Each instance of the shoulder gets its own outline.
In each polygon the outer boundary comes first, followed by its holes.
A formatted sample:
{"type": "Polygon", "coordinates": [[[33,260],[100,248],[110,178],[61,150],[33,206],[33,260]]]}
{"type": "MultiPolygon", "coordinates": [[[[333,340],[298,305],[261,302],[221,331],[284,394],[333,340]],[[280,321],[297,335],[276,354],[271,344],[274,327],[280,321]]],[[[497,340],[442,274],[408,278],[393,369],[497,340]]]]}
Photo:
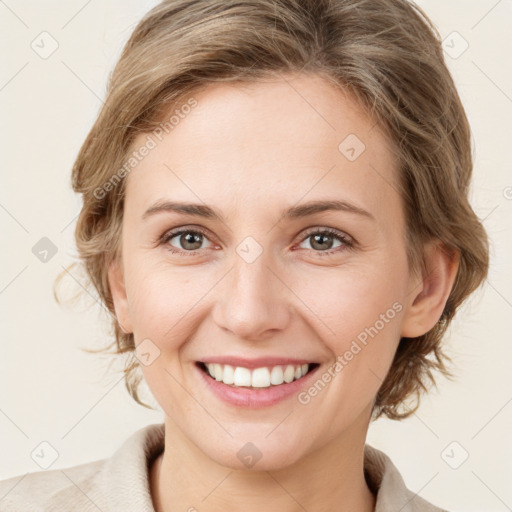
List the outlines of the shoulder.
{"type": "Polygon", "coordinates": [[[121,510],[125,512],[137,512],[153,510],[149,484],[149,476],[148,469],[152,461],[164,448],[165,429],[163,423],[145,426],[131,435],[110,457],[66,468],[34,472],[5,479],[0,481],[0,512],[106,512],[121,510]]]}
{"type": "Polygon", "coordinates": [[[60,469],[31,472],[6,479],[0,481],[0,511],[5,512],[62,512],[98,510],[98,504],[92,501],[94,498],[106,459],[103,459],[87,463],[60,469]]]}
{"type": "Polygon", "coordinates": [[[375,512],[389,512],[399,510],[403,512],[448,512],[446,509],[440,508],[422,498],[419,494],[413,492],[407,488],[403,479],[397,468],[385,453],[369,445],[365,445],[364,461],[365,477],[370,488],[376,497],[376,503],[375,512]]]}

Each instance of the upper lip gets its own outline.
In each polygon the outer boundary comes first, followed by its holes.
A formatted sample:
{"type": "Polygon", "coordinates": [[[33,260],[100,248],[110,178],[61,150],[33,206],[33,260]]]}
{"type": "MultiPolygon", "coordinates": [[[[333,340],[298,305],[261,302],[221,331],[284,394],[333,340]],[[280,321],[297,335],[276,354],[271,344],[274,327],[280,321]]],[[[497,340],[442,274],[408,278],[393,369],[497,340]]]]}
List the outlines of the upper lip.
{"type": "Polygon", "coordinates": [[[244,367],[249,369],[253,369],[261,367],[269,367],[279,365],[292,365],[313,364],[314,362],[309,359],[298,359],[294,358],[273,356],[269,357],[262,357],[250,359],[236,356],[212,356],[201,360],[200,362],[207,364],[214,364],[214,363],[226,365],[230,365],[236,367],[244,367]]]}

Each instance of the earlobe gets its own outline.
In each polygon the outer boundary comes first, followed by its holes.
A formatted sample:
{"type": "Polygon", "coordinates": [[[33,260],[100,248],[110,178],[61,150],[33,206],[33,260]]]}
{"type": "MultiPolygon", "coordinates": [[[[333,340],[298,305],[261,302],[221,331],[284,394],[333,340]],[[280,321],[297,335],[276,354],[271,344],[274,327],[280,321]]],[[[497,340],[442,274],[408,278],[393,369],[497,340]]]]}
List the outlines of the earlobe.
{"type": "Polygon", "coordinates": [[[431,330],[440,319],[455,281],[459,265],[459,253],[436,240],[428,244],[425,248],[425,257],[426,267],[422,271],[421,280],[418,284],[418,279],[411,278],[410,287],[406,310],[403,320],[401,336],[412,338],[420,336],[431,330]]]}
{"type": "Polygon", "coordinates": [[[129,333],[133,332],[124,279],[124,272],[122,266],[122,262],[115,260],[110,263],[108,269],[108,280],[112,296],[115,311],[118,322],[122,331],[128,334],[129,333]]]}

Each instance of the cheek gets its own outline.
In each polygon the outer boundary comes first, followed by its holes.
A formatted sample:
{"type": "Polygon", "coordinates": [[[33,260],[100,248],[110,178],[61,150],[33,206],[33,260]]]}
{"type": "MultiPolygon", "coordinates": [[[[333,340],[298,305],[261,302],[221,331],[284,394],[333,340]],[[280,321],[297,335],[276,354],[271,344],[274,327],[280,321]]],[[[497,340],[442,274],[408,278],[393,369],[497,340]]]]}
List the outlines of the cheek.
{"type": "Polygon", "coordinates": [[[136,340],[148,337],[160,341],[165,340],[166,346],[172,345],[172,338],[179,338],[183,331],[184,326],[191,317],[192,310],[205,295],[215,282],[214,276],[211,270],[202,272],[197,268],[193,270],[184,266],[175,268],[161,257],[155,262],[149,256],[146,260],[142,258],[132,263],[132,271],[127,285],[127,289],[136,340]]]}
{"type": "Polygon", "coordinates": [[[314,315],[309,314],[322,343],[327,347],[332,356],[332,365],[318,377],[323,382],[328,381],[329,395],[344,403],[347,407],[336,408],[340,414],[363,406],[372,399],[380,386],[392,362],[400,337],[400,330],[403,307],[400,290],[403,285],[397,276],[393,276],[389,273],[368,268],[364,270],[340,270],[338,276],[334,278],[331,271],[323,277],[318,275],[313,279],[305,279],[301,288],[297,283],[294,289],[314,315]],[[396,286],[391,286],[390,282],[394,282],[396,286]]]}
{"type": "Polygon", "coordinates": [[[318,272],[303,274],[295,273],[290,281],[290,286],[303,304],[302,310],[306,311],[306,307],[310,312],[307,317],[316,318],[315,324],[319,325],[317,330],[324,340],[333,340],[328,344],[335,348],[343,349],[347,340],[354,338],[367,327],[371,326],[384,315],[395,321],[398,312],[396,307],[386,314],[395,302],[400,301],[406,284],[401,282],[400,278],[388,269],[382,270],[376,265],[367,265],[358,267],[331,268],[324,272],[318,272]]]}
{"type": "Polygon", "coordinates": [[[209,288],[204,280],[191,278],[191,272],[184,269],[174,269],[167,264],[138,261],[134,268],[127,293],[131,294],[130,307],[133,320],[134,337],[138,355],[141,360],[141,370],[149,388],[159,404],[165,408],[167,414],[174,416],[184,415],[191,398],[178,383],[184,380],[180,357],[183,346],[195,330],[197,320],[194,307],[209,288]],[[143,347],[147,347],[154,360],[146,366],[141,355],[144,351],[143,347]]]}

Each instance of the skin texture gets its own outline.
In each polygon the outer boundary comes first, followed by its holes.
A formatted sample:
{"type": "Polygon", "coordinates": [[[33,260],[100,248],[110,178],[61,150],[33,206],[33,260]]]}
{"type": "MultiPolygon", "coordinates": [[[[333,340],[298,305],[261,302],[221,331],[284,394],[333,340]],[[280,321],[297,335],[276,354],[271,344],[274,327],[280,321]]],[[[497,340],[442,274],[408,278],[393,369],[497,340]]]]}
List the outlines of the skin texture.
{"type": "MultiPolygon", "coordinates": [[[[108,269],[119,324],[134,334],[136,346],[148,338],[161,353],[149,366],[142,365],[144,377],[165,414],[166,449],[151,467],[151,490],[157,512],[195,509],[203,511],[244,510],[372,511],[376,504],[363,476],[363,450],[374,398],[389,368],[401,336],[416,337],[430,330],[441,316],[457,271],[457,261],[433,242],[425,247],[428,273],[413,276],[407,264],[404,236],[405,223],[401,199],[396,191],[397,169],[393,150],[374,122],[365,116],[353,99],[316,75],[301,74],[250,84],[213,84],[193,95],[198,104],[127,176],[121,259],[108,269]],[[274,355],[304,358],[321,364],[316,373],[320,378],[361,332],[374,324],[396,302],[400,310],[306,406],[294,397],[260,410],[236,407],[224,403],[207,389],[194,363],[208,356],[231,355],[251,358],[274,355]],[[373,218],[345,211],[326,211],[303,218],[283,219],[283,209],[314,200],[345,200],[370,212],[373,218]],[[143,213],[161,199],[211,205],[223,215],[223,221],[164,211],[142,220],[143,213]],[[204,229],[193,253],[181,235],[160,243],[158,238],[173,228],[204,229]],[[351,133],[365,143],[365,150],[352,162],[337,147],[351,133]],[[253,237],[262,249],[261,255],[249,264],[235,249],[247,237],[253,237]],[[245,467],[236,454],[250,440],[263,455],[252,468],[245,467]],[[319,249],[312,234],[331,227],[356,242],[352,248],[330,235],[319,249]]],[[[146,141],[146,135],[139,135],[132,146],[137,149],[146,141]]]]}

